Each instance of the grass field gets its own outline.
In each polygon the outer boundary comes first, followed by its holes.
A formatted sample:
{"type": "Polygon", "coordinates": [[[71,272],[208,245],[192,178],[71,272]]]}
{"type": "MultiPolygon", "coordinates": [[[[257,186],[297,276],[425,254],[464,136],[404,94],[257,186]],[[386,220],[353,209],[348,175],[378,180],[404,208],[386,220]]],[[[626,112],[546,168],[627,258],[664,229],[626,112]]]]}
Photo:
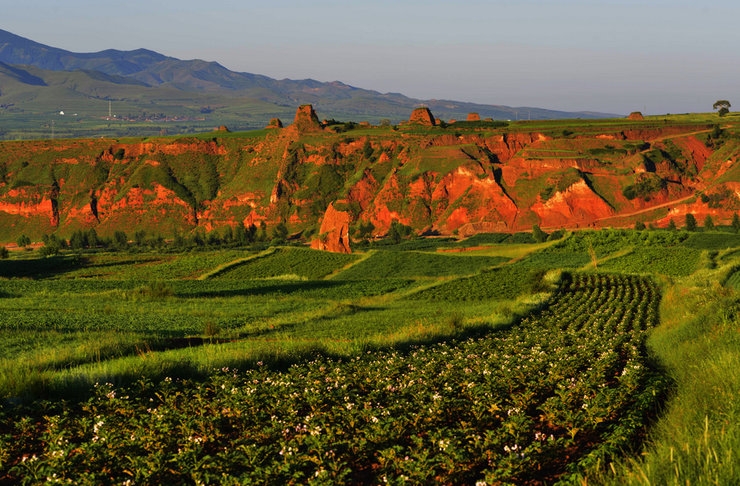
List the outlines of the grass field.
{"type": "Polygon", "coordinates": [[[256,482],[310,484],[444,483],[449,484],[555,483],[624,484],[734,484],[740,477],[736,467],[740,417],[734,395],[740,385],[737,281],[740,241],[731,233],[601,230],[577,232],[547,244],[511,243],[502,235],[478,236],[467,242],[433,240],[374,248],[349,255],[330,254],[299,247],[166,253],[91,252],[42,258],[35,252],[13,252],[0,269],[0,483],[239,484],[256,482]]]}

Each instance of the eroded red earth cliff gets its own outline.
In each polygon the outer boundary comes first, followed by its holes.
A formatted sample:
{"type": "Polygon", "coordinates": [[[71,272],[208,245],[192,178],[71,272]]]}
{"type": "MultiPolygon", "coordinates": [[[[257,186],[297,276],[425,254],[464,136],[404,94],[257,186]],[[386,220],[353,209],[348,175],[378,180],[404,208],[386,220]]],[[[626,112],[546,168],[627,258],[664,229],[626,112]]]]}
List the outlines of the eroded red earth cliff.
{"type": "Polygon", "coordinates": [[[711,126],[651,126],[642,121],[626,121],[621,125],[595,126],[583,133],[495,128],[433,126],[427,113],[416,113],[413,122],[397,128],[383,127],[346,130],[322,124],[310,105],[299,108],[294,124],[282,129],[279,124],[259,134],[226,134],[220,131],[207,136],[137,140],[90,140],[0,143],[0,236],[9,242],[22,233],[37,237],[54,231],[65,237],[77,229],[94,228],[101,233],[145,231],[166,236],[198,229],[219,231],[226,226],[285,223],[293,235],[305,232],[324,235],[323,246],[334,251],[347,251],[353,226],[372,223],[375,234],[385,234],[395,220],[421,233],[470,235],[478,232],[529,231],[534,223],[544,228],[573,228],[631,224],[637,219],[661,226],[690,212],[700,218],[710,215],[719,224],[740,209],[740,172],[736,168],[739,142],[731,138],[720,143],[708,137],[711,126]]]}

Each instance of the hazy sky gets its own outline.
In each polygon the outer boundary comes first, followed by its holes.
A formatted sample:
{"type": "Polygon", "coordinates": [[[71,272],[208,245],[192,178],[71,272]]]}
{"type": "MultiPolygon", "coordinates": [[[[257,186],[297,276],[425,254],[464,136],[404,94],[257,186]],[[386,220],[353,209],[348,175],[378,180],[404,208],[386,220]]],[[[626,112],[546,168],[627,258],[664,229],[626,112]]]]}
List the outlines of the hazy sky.
{"type": "Polygon", "coordinates": [[[587,110],[624,114],[637,110],[652,114],[710,111],[716,99],[728,99],[740,108],[740,3],[736,0],[561,0],[462,0],[454,1],[431,0],[259,0],[125,0],[24,0],[3,6],[0,28],[39,42],[76,52],[91,52],[110,48],[129,50],[144,47],[176,58],[215,60],[231,70],[261,74],[276,78],[338,80],[357,87],[427,99],[446,99],[515,106],[531,106],[572,111],[587,110]]]}

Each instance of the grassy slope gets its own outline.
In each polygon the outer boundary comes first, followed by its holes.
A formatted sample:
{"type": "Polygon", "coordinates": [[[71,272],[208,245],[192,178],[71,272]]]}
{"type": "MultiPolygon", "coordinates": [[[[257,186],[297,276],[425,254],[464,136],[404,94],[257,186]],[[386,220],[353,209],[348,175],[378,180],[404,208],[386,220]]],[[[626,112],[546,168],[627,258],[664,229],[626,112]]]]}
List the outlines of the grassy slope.
{"type": "Polygon", "coordinates": [[[589,484],[639,485],[666,484],[714,485],[737,484],[740,474],[738,466],[740,446],[740,407],[737,396],[740,385],[740,336],[737,309],[740,302],[737,292],[721,287],[718,282],[731,267],[712,271],[704,270],[668,287],[661,306],[662,323],[654,332],[648,344],[674,381],[674,389],[666,408],[653,428],[645,449],[639,456],[618,461],[610,472],[593,474],[589,479],[589,484]]]}

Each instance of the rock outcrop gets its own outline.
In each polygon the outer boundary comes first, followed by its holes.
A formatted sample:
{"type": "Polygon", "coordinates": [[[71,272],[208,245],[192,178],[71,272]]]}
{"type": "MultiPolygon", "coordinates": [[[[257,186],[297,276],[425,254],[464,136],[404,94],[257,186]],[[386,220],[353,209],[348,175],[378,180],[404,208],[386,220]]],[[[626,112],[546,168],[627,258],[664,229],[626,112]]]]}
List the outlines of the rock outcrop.
{"type": "Polygon", "coordinates": [[[429,108],[425,107],[421,107],[413,110],[409,119],[409,123],[421,125],[426,126],[436,126],[436,122],[435,118],[429,108]]]}
{"type": "Polygon", "coordinates": [[[442,217],[434,228],[447,235],[456,231],[464,236],[482,231],[474,229],[483,227],[487,228],[485,232],[501,232],[512,231],[518,211],[516,204],[510,199],[492,176],[484,177],[467,167],[458,167],[455,171],[445,176],[435,188],[432,197],[432,206],[437,208],[437,214],[442,217]]]}
{"type": "Polygon", "coordinates": [[[299,106],[296,112],[293,124],[291,126],[300,133],[318,132],[322,131],[322,126],[316,113],[312,105],[308,104],[299,106]]]}
{"type": "Polygon", "coordinates": [[[345,211],[339,211],[335,209],[333,204],[330,203],[324,214],[319,232],[319,236],[311,242],[311,248],[338,253],[351,253],[349,231],[349,226],[351,218],[350,214],[345,211]]]}
{"type": "MultiPolygon", "coordinates": [[[[370,127],[354,131],[324,131],[311,105],[298,108],[293,125],[262,136],[237,134],[110,141],[103,139],[3,142],[0,146],[0,238],[11,242],[24,233],[36,239],[51,232],[66,238],[78,229],[94,228],[102,236],[110,236],[117,230],[161,235],[166,238],[195,231],[223,231],[226,226],[286,223],[292,235],[321,233],[314,245],[334,251],[349,251],[349,226],[361,221],[373,223],[375,234],[385,234],[395,220],[420,233],[469,235],[478,232],[530,231],[533,223],[545,228],[572,228],[590,226],[631,226],[638,215],[641,221],[664,225],[666,213],[677,222],[687,212],[712,216],[717,224],[728,223],[740,208],[740,142],[730,137],[722,140],[721,148],[705,141],[701,132],[710,133],[712,126],[668,124],[646,128],[629,122],[607,129],[560,136],[557,131],[542,133],[503,128],[482,131],[474,126],[451,129],[417,130],[407,127],[370,127]]],[[[423,107],[410,118],[431,127],[434,117],[423,107]]]]}
{"type": "Polygon", "coordinates": [[[266,127],[268,129],[278,129],[283,128],[283,124],[281,120],[278,118],[272,118],[269,123],[266,127]]]}
{"type": "Polygon", "coordinates": [[[544,202],[540,200],[530,208],[538,215],[540,226],[549,228],[570,227],[590,227],[599,219],[614,215],[614,209],[591,189],[584,180],[580,180],[563,191],[556,192],[551,198],[544,202]]]}

